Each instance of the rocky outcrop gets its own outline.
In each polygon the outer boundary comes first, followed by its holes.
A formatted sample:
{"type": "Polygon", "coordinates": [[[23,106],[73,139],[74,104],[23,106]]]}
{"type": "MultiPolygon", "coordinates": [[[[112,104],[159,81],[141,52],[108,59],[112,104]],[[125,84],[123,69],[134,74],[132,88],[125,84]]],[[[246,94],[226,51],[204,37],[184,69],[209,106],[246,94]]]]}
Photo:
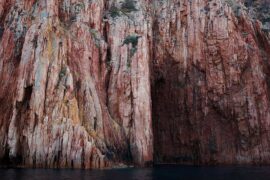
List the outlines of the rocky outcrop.
{"type": "Polygon", "coordinates": [[[263,11],[246,1],[202,0],[172,0],[168,1],[128,0],[93,1],[83,0],[30,0],[26,1],[2,0],[0,6],[0,151],[1,164],[29,167],[51,167],[100,168],[127,165],[137,165],[142,166],[154,163],[233,164],[270,163],[269,125],[270,119],[269,100],[270,86],[268,77],[270,73],[269,59],[270,53],[269,33],[265,30],[268,22],[261,22],[256,19],[267,16],[263,11]]]}

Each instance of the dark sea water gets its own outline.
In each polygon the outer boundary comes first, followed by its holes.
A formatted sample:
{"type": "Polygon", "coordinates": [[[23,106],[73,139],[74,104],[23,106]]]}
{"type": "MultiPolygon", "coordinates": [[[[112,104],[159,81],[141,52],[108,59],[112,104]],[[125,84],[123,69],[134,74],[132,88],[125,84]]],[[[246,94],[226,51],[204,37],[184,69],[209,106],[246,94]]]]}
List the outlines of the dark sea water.
{"type": "Polygon", "coordinates": [[[144,168],[146,169],[134,168],[119,169],[105,170],[75,170],[67,169],[63,170],[59,169],[58,170],[54,169],[0,169],[0,180],[82,180],[123,180],[171,180],[215,180],[270,180],[270,167],[207,167],[175,166],[171,167],[165,166],[167,167],[144,168]]]}

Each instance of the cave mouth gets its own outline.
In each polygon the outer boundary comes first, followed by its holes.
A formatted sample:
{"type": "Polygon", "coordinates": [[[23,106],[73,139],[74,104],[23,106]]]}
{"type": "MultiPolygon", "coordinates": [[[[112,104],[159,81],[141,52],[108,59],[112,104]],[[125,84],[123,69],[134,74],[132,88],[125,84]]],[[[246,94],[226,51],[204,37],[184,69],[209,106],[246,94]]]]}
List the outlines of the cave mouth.
{"type": "Polygon", "coordinates": [[[192,135],[193,130],[189,120],[190,113],[189,108],[186,102],[188,101],[188,91],[186,87],[191,81],[178,64],[172,59],[167,59],[165,64],[153,66],[153,76],[151,85],[152,111],[152,120],[154,143],[154,157],[153,161],[155,165],[162,164],[200,164],[199,142],[192,135]]]}

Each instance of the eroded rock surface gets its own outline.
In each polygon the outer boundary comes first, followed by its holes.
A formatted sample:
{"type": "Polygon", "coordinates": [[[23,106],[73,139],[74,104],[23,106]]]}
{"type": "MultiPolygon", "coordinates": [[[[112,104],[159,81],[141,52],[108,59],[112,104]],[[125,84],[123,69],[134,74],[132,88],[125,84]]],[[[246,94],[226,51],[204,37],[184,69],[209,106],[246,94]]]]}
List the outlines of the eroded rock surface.
{"type": "Polygon", "coordinates": [[[155,160],[159,162],[209,164],[219,163],[224,164],[234,164],[269,163],[270,159],[269,148],[269,124],[270,120],[269,103],[269,39],[267,32],[263,32],[261,22],[253,20],[248,16],[246,7],[239,1],[198,1],[162,1],[156,2],[158,20],[154,26],[154,37],[158,40],[153,43],[153,49],[157,49],[153,56],[154,69],[152,89],[155,160]]]}
{"type": "Polygon", "coordinates": [[[157,163],[233,164],[270,163],[269,137],[270,121],[269,98],[270,88],[269,77],[270,73],[269,19],[265,6],[269,9],[268,0],[252,3],[248,1],[220,0],[158,0],[154,1],[144,0],[20,0],[0,0],[0,154],[1,164],[29,167],[50,167],[101,168],[125,165],[138,165],[142,166],[157,163]]]}
{"type": "MultiPolygon", "coordinates": [[[[1,89],[0,93],[1,101],[1,134],[0,138],[1,144],[0,155],[3,160],[15,164],[39,167],[70,167],[99,168],[131,162],[140,165],[151,162],[153,154],[151,118],[150,74],[149,65],[150,60],[149,45],[147,39],[148,27],[147,16],[141,10],[137,10],[131,15],[136,16],[133,21],[127,16],[120,17],[113,19],[109,10],[111,6],[121,6],[120,2],[94,1],[78,1],[66,0],[60,1],[48,0],[46,1],[1,1],[1,50],[0,54],[1,60],[1,89]],[[133,58],[129,55],[130,43],[123,45],[124,38],[140,32],[141,37],[136,47],[133,58]],[[126,65],[132,60],[130,66],[126,65]]],[[[147,4],[137,2],[136,6],[144,8],[147,4]]]]}

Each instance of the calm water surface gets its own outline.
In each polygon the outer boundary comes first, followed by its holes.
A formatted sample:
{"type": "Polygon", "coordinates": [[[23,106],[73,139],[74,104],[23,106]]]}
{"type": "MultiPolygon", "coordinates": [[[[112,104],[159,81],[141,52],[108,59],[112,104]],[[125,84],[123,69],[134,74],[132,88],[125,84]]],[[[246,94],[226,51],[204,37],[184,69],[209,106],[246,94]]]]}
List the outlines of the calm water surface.
{"type": "Polygon", "coordinates": [[[0,169],[0,180],[81,180],[79,179],[86,180],[122,180],[166,180],[209,180],[270,180],[270,167],[185,167],[181,166],[173,167],[169,167],[159,167],[142,169],[136,168],[119,169],[107,170],[69,170],[35,169],[0,169]]]}

